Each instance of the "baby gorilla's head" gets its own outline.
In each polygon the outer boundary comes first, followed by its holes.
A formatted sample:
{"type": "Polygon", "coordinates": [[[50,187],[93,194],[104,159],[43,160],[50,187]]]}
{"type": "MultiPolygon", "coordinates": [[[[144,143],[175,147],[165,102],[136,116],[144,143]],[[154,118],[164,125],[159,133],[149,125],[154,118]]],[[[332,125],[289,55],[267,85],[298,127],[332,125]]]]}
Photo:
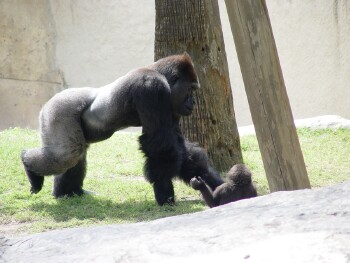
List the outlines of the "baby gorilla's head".
{"type": "Polygon", "coordinates": [[[243,186],[248,185],[252,183],[252,175],[249,169],[243,164],[237,164],[233,166],[227,174],[227,183],[233,185],[239,186],[243,186]]]}

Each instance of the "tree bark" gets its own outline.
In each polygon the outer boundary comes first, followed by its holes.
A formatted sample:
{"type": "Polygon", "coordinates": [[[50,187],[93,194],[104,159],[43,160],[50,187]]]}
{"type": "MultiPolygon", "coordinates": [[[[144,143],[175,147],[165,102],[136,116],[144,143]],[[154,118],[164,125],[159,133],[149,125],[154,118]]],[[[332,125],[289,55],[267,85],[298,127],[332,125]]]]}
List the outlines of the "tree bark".
{"type": "Polygon", "coordinates": [[[238,131],[233,106],[233,102],[230,84],[227,61],[217,0],[156,0],[155,60],[169,55],[182,53],[186,51],[192,57],[201,87],[196,93],[196,101],[197,105],[192,115],[181,119],[181,128],[185,136],[191,141],[197,142],[206,149],[214,167],[221,171],[226,171],[234,164],[243,162],[238,131]]]}
{"type": "Polygon", "coordinates": [[[310,188],[310,185],[293,118],[280,65],[276,47],[265,1],[263,0],[226,0],[226,5],[234,38],[235,44],[251,112],[268,181],[270,187],[270,191],[289,190],[310,188]]]}

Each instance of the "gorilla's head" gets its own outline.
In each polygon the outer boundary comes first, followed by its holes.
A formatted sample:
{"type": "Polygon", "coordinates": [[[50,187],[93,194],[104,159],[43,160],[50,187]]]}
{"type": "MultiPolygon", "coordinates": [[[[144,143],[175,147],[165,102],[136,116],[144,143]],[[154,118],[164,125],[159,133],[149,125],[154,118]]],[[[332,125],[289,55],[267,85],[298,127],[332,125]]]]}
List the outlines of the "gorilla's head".
{"type": "Polygon", "coordinates": [[[252,183],[252,175],[249,169],[243,164],[237,164],[233,166],[227,174],[228,180],[227,182],[232,185],[240,186],[244,186],[249,185],[252,183]]]}
{"type": "Polygon", "coordinates": [[[166,77],[171,89],[171,93],[172,105],[174,112],[179,115],[186,116],[190,115],[192,113],[195,103],[193,92],[200,87],[197,75],[195,71],[194,66],[192,60],[189,55],[185,52],[184,54],[170,56],[159,60],[152,65],[152,69],[153,68],[166,77]]]}

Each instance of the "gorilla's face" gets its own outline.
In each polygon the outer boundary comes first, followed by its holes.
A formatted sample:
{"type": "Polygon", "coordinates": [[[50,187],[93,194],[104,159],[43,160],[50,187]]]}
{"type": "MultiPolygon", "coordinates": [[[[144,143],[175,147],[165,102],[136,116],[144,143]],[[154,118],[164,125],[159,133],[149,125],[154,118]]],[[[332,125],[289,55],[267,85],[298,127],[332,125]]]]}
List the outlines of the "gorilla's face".
{"type": "Polygon", "coordinates": [[[191,114],[193,110],[195,103],[194,94],[193,94],[199,87],[199,85],[197,81],[193,82],[184,81],[180,79],[175,82],[172,88],[172,107],[176,114],[183,116],[187,116],[191,114]]]}
{"type": "Polygon", "coordinates": [[[193,93],[200,87],[197,75],[195,71],[193,63],[190,57],[186,54],[179,57],[174,66],[169,79],[169,83],[171,87],[172,106],[175,113],[182,116],[187,116],[191,114],[194,108],[195,102],[194,95],[193,93]]]}

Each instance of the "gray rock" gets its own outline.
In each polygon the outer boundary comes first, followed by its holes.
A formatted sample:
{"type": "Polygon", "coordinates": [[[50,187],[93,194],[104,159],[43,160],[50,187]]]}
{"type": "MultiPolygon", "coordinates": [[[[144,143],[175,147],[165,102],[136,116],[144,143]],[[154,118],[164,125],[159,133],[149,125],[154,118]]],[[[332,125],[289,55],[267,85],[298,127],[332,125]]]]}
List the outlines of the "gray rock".
{"type": "Polygon", "coordinates": [[[325,116],[313,117],[315,118],[310,118],[295,120],[295,123],[296,127],[304,128],[319,129],[327,129],[325,128],[333,129],[337,129],[341,128],[346,129],[350,129],[350,120],[348,120],[336,115],[323,115],[325,116]]]}
{"type": "MultiPolygon", "coordinates": [[[[327,129],[325,128],[334,129],[350,129],[350,120],[341,117],[337,115],[324,115],[310,118],[300,119],[295,120],[295,126],[298,128],[309,128],[314,130],[317,129],[327,129]]],[[[255,135],[255,130],[254,125],[249,125],[247,126],[242,126],[238,127],[238,129],[240,136],[251,135],[255,135]]],[[[141,132],[142,128],[138,127],[130,127],[118,132],[141,132]]]]}
{"type": "Polygon", "coordinates": [[[172,217],[141,223],[60,230],[37,234],[11,239],[0,238],[2,254],[0,261],[5,262],[66,262],[187,262],[218,262],[219,260],[233,262],[350,262],[350,180],[342,184],[325,188],[274,193],[264,196],[238,202],[196,213],[172,217]]]}
{"type": "MultiPolygon", "coordinates": [[[[327,129],[325,128],[334,129],[349,129],[350,131],[350,120],[342,118],[342,117],[335,115],[323,115],[325,116],[321,116],[310,118],[301,119],[295,120],[295,126],[298,128],[309,128],[314,130],[319,129],[327,129]]],[[[255,129],[253,125],[250,125],[246,126],[238,127],[239,132],[240,136],[249,135],[254,135],[255,133],[255,129]]]]}

